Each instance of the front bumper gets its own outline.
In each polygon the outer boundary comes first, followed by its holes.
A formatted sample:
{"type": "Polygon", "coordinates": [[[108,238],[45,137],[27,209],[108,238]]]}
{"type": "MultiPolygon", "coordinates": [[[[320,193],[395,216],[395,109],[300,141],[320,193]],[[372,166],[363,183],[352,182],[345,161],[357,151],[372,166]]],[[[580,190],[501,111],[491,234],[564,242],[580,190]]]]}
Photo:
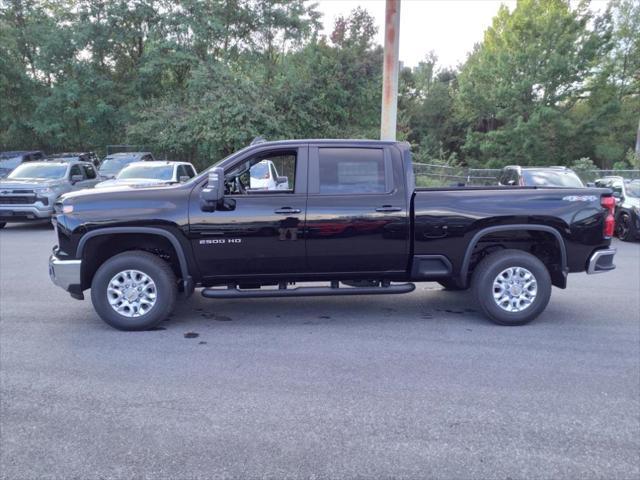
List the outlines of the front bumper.
{"type": "Polygon", "coordinates": [[[587,274],[604,273],[615,269],[616,267],[613,261],[616,251],[615,247],[610,249],[604,249],[593,252],[587,264],[587,274]]]}
{"type": "Polygon", "coordinates": [[[36,220],[41,220],[50,219],[54,212],[53,207],[40,208],[34,205],[24,206],[26,205],[2,205],[0,208],[0,220],[4,222],[36,220]]]}
{"type": "Polygon", "coordinates": [[[61,260],[54,254],[52,254],[49,259],[49,274],[53,283],[58,286],[71,293],[77,292],[80,287],[81,281],[81,260],[61,260]]]}

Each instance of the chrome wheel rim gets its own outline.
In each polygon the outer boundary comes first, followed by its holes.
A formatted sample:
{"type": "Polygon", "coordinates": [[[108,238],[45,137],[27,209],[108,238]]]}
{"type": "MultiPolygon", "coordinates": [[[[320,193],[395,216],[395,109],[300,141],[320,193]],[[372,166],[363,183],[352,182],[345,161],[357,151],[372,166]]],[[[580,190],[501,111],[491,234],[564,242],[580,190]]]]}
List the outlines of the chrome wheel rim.
{"type": "Polygon", "coordinates": [[[528,269],[521,267],[509,267],[498,274],[494,280],[493,285],[493,297],[496,304],[504,311],[515,313],[523,311],[530,307],[533,303],[537,295],[537,281],[534,275],[528,269]]]}
{"type": "Polygon", "coordinates": [[[156,302],[157,295],[156,286],[153,280],[143,272],[136,270],[124,270],[113,276],[108,285],[107,292],[107,296],[109,303],[115,312],[123,316],[131,318],[143,316],[151,310],[156,302]]]}

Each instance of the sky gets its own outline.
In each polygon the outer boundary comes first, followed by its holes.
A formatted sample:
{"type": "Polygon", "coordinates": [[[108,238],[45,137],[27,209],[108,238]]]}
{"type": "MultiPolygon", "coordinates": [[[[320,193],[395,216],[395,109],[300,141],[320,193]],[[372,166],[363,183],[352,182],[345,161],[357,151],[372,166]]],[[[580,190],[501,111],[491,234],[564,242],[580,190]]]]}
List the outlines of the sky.
{"type": "MultiPolygon", "coordinates": [[[[484,31],[489,27],[501,4],[505,4],[511,10],[516,4],[516,0],[401,0],[400,48],[400,60],[406,66],[415,67],[432,49],[437,54],[440,67],[453,67],[465,61],[467,55],[473,48],[474,44],[482,40],[484,31]]],[[[375,19],[378,26],[377,42],[383,45],[385,0],[314,0],[318,5],[318,10],[323,13],[324,33],[330,35],[335,19],[340,16],[346,16],[354,9],[359,6],[366,9],[375,19]]],[[[606,2],[602,0],[594,0],[592,6],[599,10],[606,2]]]]}

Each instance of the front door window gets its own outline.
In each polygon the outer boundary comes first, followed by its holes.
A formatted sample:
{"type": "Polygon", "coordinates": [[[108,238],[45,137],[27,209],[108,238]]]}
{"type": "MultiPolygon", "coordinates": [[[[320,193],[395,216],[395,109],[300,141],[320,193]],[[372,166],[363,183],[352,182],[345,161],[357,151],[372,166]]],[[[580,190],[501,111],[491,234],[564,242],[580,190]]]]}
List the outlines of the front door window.
{"type": "Polygon", "coordinates": [[[227,193],[231,195],[242,195],[254,193],[267,193],[271,192],[284,193],[295,193],[295,179],[297,158],[296,151],[279,151],[255,156],[235,166],[225,174],[227,193]]]}

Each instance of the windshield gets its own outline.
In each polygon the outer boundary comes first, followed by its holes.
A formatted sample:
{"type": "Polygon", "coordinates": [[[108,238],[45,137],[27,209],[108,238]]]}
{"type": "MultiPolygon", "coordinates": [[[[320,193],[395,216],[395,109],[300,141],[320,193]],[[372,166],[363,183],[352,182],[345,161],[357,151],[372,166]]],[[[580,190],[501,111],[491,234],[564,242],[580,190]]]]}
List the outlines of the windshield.
{"type": "Polygon", "coordinates": [[[114,158],[106,157],[101,165],[99,169],[100,173],[107,174],[114,174],[120,171],[124,167],[136,159],[129,157],[118,158],[114,158]]]}
{"type": "Polygon", "coordinates": [[[528,171],[524,170],[523,175],[526,186],[548,186],[559,187],[582,188],[584,187],[583,183],[575,173],[571,171],[536,170],[528,171]]]}
{"type": "Polygon", "coordinates": [[[67,170],[67,165],[34,163],[24,163],[10,173],[7,178],[14,179],[60,179],[66,176],[65,175],[67,170]]]}
{"type": "Polygon", "coordinates": [[[269,169],[267,163],[260,162],[254,165],[250,169],[250,176],[255,179],[269,179],[269,169]]]}
{"type": "Polygon", "coordinates": [[[633,181],[626,185],[626,192],[629,197],[638,198],[640,198],[640,181],[633,181]]]}
{"type": "Polygon", "coordinates": [[[117,177],[117,179],[125,179],[140,178],[144,179],[169,180],[173,179],[173,165],[132,165],[123,169],[117,177]]]}

